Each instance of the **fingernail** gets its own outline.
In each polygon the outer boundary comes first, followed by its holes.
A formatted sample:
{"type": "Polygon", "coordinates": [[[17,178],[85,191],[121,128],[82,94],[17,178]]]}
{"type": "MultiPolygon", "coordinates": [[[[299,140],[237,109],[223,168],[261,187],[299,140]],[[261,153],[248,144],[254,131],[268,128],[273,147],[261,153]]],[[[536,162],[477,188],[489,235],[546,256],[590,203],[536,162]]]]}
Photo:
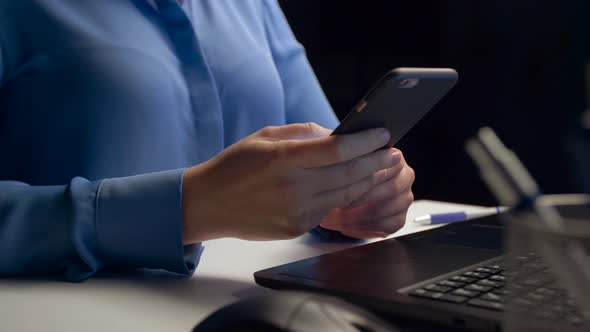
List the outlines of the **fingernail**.
{"type": "Polygon", "coordinates": [[[402,158],[401,153],[397,152],[396,152],[391,155],[391,165],[394,166],[400,163],[402,158]]]}
{"type": "Polygon", "coordinates": [[[391,136],[388,130],[383,128],[379,129],[379,135],[381,140],[386,144],[388,143],[391,137],[391,136]]]}

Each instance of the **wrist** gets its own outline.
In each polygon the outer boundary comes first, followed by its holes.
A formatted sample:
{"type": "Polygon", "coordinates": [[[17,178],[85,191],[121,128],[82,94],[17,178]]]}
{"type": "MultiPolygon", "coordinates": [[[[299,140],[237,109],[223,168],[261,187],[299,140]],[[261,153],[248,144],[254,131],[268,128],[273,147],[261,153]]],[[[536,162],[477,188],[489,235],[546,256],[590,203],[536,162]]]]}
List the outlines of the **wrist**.
{"type": "Polygon", "coordinates": [[[219,224],[219,218],[213,215],[216,208],[220,208],[215,203],[211,201],[211,196],[213,189],[211,181],[207,181],[206,166],[203,164],[185,169],[183,174],[182,197],[182,214],[183,236],[183,244],[186,245],[224,237],[223,229],[219,224]]]}
{"type": "Polygon", "coordinates": [[[197,175],[194,167],[184,169],[182,180],[182,231],[183,245],[187,245],[199,242],[200,238],[198,234],[203,235],[203,230],[199,230],[196,224],[196,221],[200,217],[196,214],[198,207],[195,206],[198,199],[199,194],[195,192],[197,188],[192,184],[198,180],[194,179],[197,175]]]}

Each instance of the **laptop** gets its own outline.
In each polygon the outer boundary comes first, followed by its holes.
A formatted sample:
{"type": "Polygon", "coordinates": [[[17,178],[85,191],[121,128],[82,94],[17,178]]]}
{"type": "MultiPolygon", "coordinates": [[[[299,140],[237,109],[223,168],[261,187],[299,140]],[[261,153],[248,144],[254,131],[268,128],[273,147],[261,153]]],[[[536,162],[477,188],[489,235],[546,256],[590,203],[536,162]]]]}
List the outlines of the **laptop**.
{"type": "MultiPolygon", "coordinates": [[[[270,288],[314,291],[341,297],[393,318],[402,317],[480,331],[501,331],[506,296],[516,295],[518,304],[523,316],[529,314],[536,326],[545,330],[573,331],[588,330],[582,316],[569,295],[550,273],[541,258],[532,252],[509,258],[505,254],[504,241],[507,229],[501,214],[461,223],[457,223],[427,231],[389,239],[291,263],[256,272],[254,276],[257,283],[270,288]]],[[[590,210],[587,205],[581,208],[567,209],[560,212],[569,217],[588,216],[590,210]]]]}

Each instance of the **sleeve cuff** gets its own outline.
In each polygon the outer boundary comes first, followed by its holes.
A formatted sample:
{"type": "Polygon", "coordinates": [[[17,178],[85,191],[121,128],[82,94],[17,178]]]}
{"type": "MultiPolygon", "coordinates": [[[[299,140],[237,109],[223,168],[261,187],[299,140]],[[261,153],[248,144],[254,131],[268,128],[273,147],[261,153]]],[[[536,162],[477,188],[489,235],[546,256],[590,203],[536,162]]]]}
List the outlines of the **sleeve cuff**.
{"type": "Polygon", "coordinates": [[[198,264],[203,248],[200,244],[182,246],[182,213],[181,198],[183,169],[175,170],[128,177],[103,180],[98,191],[96,214],[96,224],[98,244],[101,255],[107,265],[161,269],[185,275],[191,275],[198,264]]]}

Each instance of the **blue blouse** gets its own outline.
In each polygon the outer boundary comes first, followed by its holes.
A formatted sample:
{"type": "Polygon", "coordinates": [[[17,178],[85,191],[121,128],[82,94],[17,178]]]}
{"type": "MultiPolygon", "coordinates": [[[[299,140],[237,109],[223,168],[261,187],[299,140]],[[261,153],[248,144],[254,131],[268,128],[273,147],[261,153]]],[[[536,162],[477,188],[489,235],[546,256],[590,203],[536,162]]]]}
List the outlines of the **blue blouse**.
{"type": "Polygon", "coordinates": [[[337,121],[306,59],[304,51],[294,38],[276,0],[198,0],[184,1],[182,10],[174,0],[155,0],[168,6],[155,8],[145,0],[20,0],[0,2],[0,275],[12,275],[57,273],[72,281],[83,280],[104,267],[139,267],[163,269],[187,275],[194,271],[202,250],[202,245],[182,246],[181,193],[183,169],[207,160],[229,145],[265,126],[314,121],[326,127],[336,127],[337,121]]]}

